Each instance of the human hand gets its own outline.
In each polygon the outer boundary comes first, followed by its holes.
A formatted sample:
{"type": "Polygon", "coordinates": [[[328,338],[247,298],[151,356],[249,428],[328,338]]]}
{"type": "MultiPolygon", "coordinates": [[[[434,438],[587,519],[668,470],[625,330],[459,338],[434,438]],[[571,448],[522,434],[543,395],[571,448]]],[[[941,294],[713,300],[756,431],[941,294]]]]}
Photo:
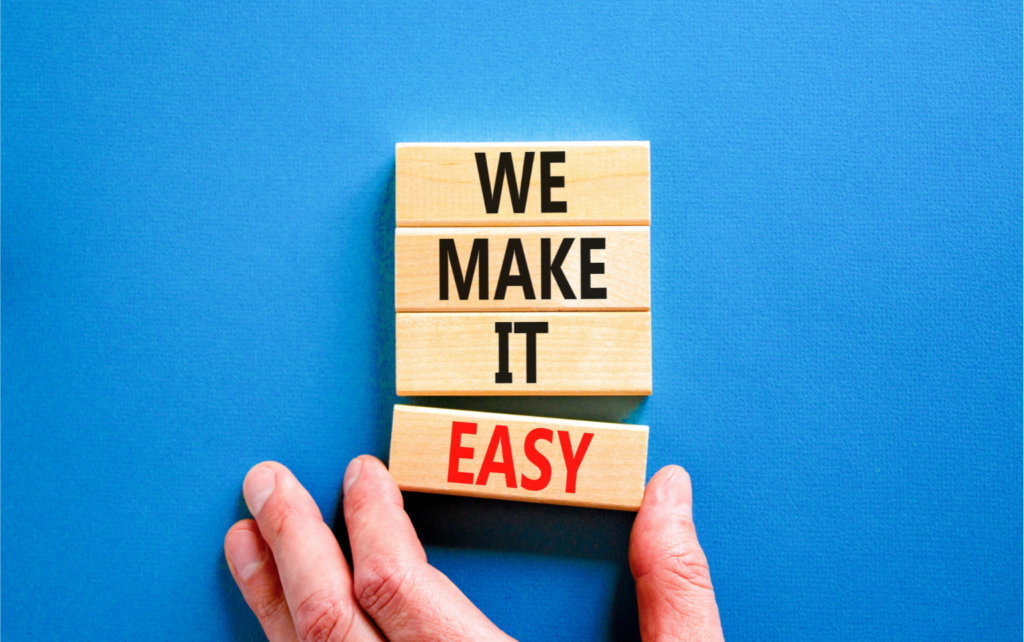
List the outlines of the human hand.
{"type": "MultiPolygon", "coordinates": [[[[382,462],[366,454],[351,461],[343,480],[344,517],[351,545],[354,574],[350,570],[332,531],[324,522],[314,500],[285,466],[272,462],[260,463],[249,471],[242,486],[245,500],[256,520],[241,520],[230,528],[225,539],[225,552],[234,579],[271,642],[356,642],[387,639],[393,642],[430,640],[447,641],[510,640],[445,575],[428,564],[426,554],[403,507],[402,495],[382,462]]],[[[691,479],[681,467],[671,465],[658,472],[649,483],[633,527],[629,553],[631,570],[636,580],[641,632],[643,640],[723,640],[719,617],[705,557],[697,541],[692,519],[691,479]]]]}

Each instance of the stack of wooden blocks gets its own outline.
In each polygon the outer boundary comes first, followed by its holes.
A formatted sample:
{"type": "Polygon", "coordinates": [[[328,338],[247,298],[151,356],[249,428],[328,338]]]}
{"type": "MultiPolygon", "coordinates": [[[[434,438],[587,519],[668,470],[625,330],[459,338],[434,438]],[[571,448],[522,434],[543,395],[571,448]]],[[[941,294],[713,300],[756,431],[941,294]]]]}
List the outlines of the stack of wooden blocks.
{"type": "MultiPolygon", "coordinates": [[[[652,390],[650,297],[650,146],[645,142],[620,143],[398,144],[396,151],[395,303],[396,309],[396,382],[398,395],[650,395],[652,390]]],[[[642,492],[646,463],[647,427],[455,412],[396,406],[390,467],[401,488],[635,510],[642,492]],[[460,471],[460,461],[473,459],[478,423],[493,424],[477,474],[460,471]],[[537,477],[516,476],[516,463],[529,461],[537,477]]]]}

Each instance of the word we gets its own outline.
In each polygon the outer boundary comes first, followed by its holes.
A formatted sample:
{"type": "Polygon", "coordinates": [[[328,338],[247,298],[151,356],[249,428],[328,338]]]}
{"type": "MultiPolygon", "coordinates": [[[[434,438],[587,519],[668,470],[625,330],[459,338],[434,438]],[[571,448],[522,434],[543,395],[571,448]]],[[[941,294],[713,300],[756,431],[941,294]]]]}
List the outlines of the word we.
{"type": "MultiPolygon", "coordinates": [[[[453,421],[452,426],[447,479],[448,483],[486,485],[492,473],[504,476],[506,488],[514,489],[520,486],[525,490],[538,491],[545,489],[550,483],[552,472],[551,461],[537,449],[537,441],[553,442],[553,431],[546,428],[536,428],[527,433],[523,446],[526,457],[539,471],[537,478],[530,478],[524,473],[517,479],[508,426],[496,425],[475,480],[473,473],[460,471],[460,461],[474,459],[474,449],[460,445],[464,434],[477,435],[477,423],[453,421]],[[501,461],[494,461],[500,447],[501,461]]],[[[557,431],[566,473],[565,493],[575,493],[578,472],[594,434],[585,432],[574,454],[569,433],[565,431],[557,431]]]]}
{"type": "MultiPolygon", "coordinates": [[[[488,214],[498,214],[504,182],[508,178],[510,197],[514,213],[524,213],[526,209],[531,176],[535,155],[534,151],[525,152],[523,163],[521,183],[517,184],[511,152],[501,152],[492,189],[486,154],[479,152],[475,154],[485,208],[488,214]]],[[[540,155],[541,167],[541,213],[567,213],[567,203],[563,201],[552,201],[551,188],[564,188],[564,176],[551,176],[551,163],[565,163],[565,151],[542,151],[540,155]]]]}

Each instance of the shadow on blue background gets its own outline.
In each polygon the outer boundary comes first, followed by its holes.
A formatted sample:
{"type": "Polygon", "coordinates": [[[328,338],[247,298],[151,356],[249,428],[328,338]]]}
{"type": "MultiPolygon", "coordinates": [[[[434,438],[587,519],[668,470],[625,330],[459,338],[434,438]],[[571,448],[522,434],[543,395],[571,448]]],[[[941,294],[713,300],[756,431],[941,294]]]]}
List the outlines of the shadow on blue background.
{"type": "MultiPolygon", "coordinates": [[[[4,639],[258,639],[261,633],[231,583],[221,549],[224,532],[239,515],[242,476],[256,462],[274,458],[291,467],[332,523],[345,465],[360,452],[386,457],[393,392],[392,187],[396,141],[643,140],[651,141],[653,395],[645,400],[414,399],[414,403],[625,420],[650,425],[648,472],[678,462],[694,476],[696,525],[708,557],[729,640],[1021,639],[1022,497],[1022,18],[1019,3],[942,4],[855,2],[835,4],[735,2],[371,4],[267,3],[203,6],[155,2],[130,8],[90,2],[1,4],[0,323],[3,561],[0,614],[4,639]]],[[[410,495],[409,504],[431,557],[494,621],[522,639],[614,639],[636,620],[622,558],[626,533],[623,514],[410,495]]]]}

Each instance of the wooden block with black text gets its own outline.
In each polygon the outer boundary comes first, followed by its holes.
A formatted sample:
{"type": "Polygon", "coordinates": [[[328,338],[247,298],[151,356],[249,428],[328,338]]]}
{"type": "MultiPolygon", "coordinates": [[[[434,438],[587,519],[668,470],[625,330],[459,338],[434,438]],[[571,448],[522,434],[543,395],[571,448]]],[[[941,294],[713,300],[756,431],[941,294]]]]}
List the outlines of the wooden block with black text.
{"type": "Polygon", "coordinates": [[[396,405],[394,409],[389,469],[401,490],[484,497],[634,511],[641,505],[646,475],[648,430],[646,426],[579,421],[396,405]]]}
{"type": "Polygon", "coordinates": [[[498,310],[521,311],[545,310],[642,311],[650,309],[650,251],[649,228],[644,226],[610,226],[602,227],[424,228],[397,228],[395,239],[395,307],[398,312],[440,311],[462,312],[498,310]]]}
{"type": "Polygon", "coordinates": [[[396,145],[396,188],[395,201],[397,226],[650,225],[650,167],[649,142],[544,142],[540,143],[413,143],[396,145]]]}
{"type": "Polygon", "coordinates": [[[532,313],[512,312],[508,313],[397,313],[396,318],[396,379],[398,395],[650,395],[652,384],[650,312],[570,312],[532,313]]]}
{"type": "Polygon", "coordinates": [[[395,306],[396,310],[396,386],[398,395],[651,395],[651,358],[650,155],[648,142],[543,142],[539,143],[441,143],[397,144],[396,154],[395,306]]]}

